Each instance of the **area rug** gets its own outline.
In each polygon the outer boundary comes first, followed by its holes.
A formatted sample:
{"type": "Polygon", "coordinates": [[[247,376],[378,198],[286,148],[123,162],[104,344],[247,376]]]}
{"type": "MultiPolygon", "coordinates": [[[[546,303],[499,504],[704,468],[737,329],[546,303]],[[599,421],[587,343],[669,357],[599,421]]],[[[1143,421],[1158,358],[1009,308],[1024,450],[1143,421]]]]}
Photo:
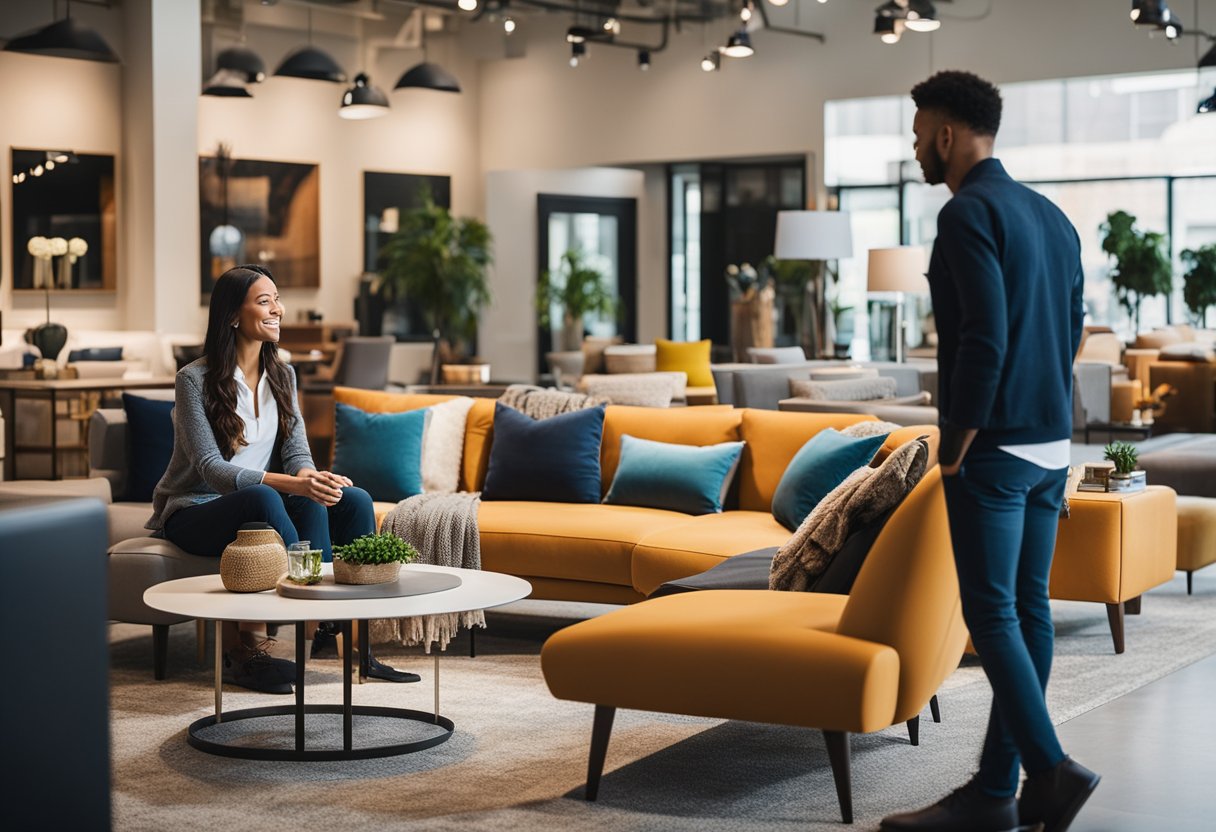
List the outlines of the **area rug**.
{"type": "MultiPolygon", "coordinates": [[[[839,830],[840,815],[822,737],[815,731],[632,711],[618,712],[598,802],[582,800],[592,707],[552,699],[540,673],[538,654],[544,632],[578,614],[578,605],[566,605],[548,622],[526,605],[491,618],[490,631],[477,638],[478,657],[470,659],[459,641],[441,659],[441,712],[457,723],[451,740],[424,752],[397,758],[347,763],[271,763],[213,757],[186,746],[185,727],[212,710],[211,667],[195,664],[193,625],[179,625],[171,630],[170,677],[161,683],[152,680],[150,628],[113,624],[111,641],[114,817],[118,830],[474,830],[839,830]]],[[[1145,595],[1142,615],[1127,617],[1127,653],[1114,656],[1103,605],[1056,602],[1057,657],[1049,689],[1049,706],[1058,724],[1216,651],[1216,579],[1198,574],[1196,595],[1188,598],[1182,578],[1145,595]]],[[[922,716],[919,747],[911,746],[903,726],[852,739],[855,829],[873,829],[884,814],[930,802],[966,779],[974,767],[991,697],[980,667],[969,660],[948,679],[940,691],[943,723],[922,716]]],[[[354,688],[355,703],[426,709],[432,708],[433,662],[417,652],[384,650],[381,659],[423,675],[421,684],[368,683],[354,688]]],[[[340,661],[309,662],[308,702],[341,703],[340,661]]],[[[426,734],[426,724],[356,720],[356,742],[426,734]]],[[[225,690],[225,708],[291,703],[291,697],[273,697],[225,690]]],[[[335,743],[340,731],[336,718],[316,717],[309,720],[309,743],[335,743]]],[[[285,717],[279,726],[262,726],[246,741],[280,742],[290,735],[291,722],[285,717]]],[[[284,628],[275,653],[292,656],[291,628],[284,628]]],[[[1101,772],[1102,760],[1082,761],[1101,772]]]]}

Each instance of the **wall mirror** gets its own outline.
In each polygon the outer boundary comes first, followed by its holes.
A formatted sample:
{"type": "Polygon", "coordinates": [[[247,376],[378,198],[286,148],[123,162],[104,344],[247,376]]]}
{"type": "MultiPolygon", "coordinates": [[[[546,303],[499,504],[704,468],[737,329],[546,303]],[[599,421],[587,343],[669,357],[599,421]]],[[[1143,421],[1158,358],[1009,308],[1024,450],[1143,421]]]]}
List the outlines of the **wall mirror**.
{"type": "Polygon", "coordinates": [[[115,290],[117,286],[116,241],[115,161],[113,156],[79,153],[64,149],[11,149],[12,228],[12,273],[14,290],[115,290]]]}

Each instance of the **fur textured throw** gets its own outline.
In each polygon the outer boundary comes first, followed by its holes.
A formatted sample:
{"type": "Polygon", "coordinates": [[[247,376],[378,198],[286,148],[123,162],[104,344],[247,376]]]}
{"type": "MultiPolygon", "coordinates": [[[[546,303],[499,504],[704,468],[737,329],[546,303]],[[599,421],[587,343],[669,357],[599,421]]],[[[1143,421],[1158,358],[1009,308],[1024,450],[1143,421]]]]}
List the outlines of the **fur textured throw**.
{"type": "Polygon", "coordinates": [[[565,413],[610,403],[607,398],[543,388],[530,385],[515,384],[509,386],[498,400],[503,405],[519,411],[537,420],[548,418],[565,413]]]}
{"type": "Polygon", "coordinates": [[[926,470],[929,450],[925,436],[899,446],[878,468],[861,467],[852,473],[814,508],[791,538],[778,551],[773,560],[769,582],[770,590],[806,591],[825,571],[852,531],[871,523],[902,500],[922,478],[926,470]]]}
{"type": "MultiPolygon", "coordinates": [[[[419,562],[443,566],[480,569],[480,544],[477,518],[481,495],[476,492],[456,493],[426,493],[406,498],[390,511],[383,522],[382,531],[392,533],[412,544],[419,551],[419,562]]],[[[392,641],[407,646],[422,644],[429,654],[432,642],[437,642],[443,650],[462,628],[485,627],[484,613],[480,609],[465,612],[408,618],[372,620],[369,632],[372,642],[392,641]]]]}

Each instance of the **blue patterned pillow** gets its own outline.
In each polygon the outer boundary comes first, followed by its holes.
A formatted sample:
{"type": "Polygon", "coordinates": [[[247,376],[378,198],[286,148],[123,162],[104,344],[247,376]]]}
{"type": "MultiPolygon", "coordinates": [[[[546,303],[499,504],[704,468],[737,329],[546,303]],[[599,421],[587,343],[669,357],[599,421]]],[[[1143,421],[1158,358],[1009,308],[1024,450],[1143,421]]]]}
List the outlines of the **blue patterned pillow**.
{"type": "Polygon", "coordinates": [[[622,434],[620,461],[604,503],[651,507],[697,515],[722,512],[726,494],[738,465],[744,443],[739,441],[700,446],[660,442],[639,438],[622,434]]]}
{"type": "Polygon", "coordinates": [[[525,414],[498,403],[495,408],[493,438],[482,497],[486,500],[522,500],[556,502],[598,503],[600,498],[600,448],[605,410],[602,406],[569,412],[541,420],[535,420],[525,414]]]}
{"type": "Polygon", "coordinates": [[[366,490],[374,500],[395,502],[423,492],[421,468],[422,440],[427,408],[397,413],[370,413],[342,403],[336,403],[333,465],[332,470],[350,478],[355,485],[366,490]]]}
{"type": "Polygon", "coordinates": [[[797,452],[785,470],[773,496],[772,511],[774,518],[791,531],[795,531],[815,506],[855,470],[869,463],[885,440],[885,435],[855,438],[844,435],[834,429],[828,428],[815,435],[797,452]]]}

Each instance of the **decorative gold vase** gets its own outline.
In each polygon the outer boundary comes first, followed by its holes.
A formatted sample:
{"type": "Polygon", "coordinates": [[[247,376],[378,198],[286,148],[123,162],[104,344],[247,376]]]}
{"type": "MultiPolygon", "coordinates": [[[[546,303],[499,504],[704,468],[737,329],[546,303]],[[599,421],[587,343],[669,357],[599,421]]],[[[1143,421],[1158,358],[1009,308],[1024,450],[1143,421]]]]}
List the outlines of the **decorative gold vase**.
{"type": "Polygon", "coordinates": [[[401,563],[397,562],[377,564],[350,564],[336,556],[333,562],[333,570],[335,582],[339,584],[346,584],[365,585],[392,582],[398,579],[401,563]]]}
{"type": "Polygon", "coordinates": [[[279,534],[272,527],[258,529],[239,529],[235,540],[226,547],[221,557],[220,572],[222,583],[227,590],[234,592],[258,592],[273,589],[281,576],[289,570],[286,548],[279,534]]]}

